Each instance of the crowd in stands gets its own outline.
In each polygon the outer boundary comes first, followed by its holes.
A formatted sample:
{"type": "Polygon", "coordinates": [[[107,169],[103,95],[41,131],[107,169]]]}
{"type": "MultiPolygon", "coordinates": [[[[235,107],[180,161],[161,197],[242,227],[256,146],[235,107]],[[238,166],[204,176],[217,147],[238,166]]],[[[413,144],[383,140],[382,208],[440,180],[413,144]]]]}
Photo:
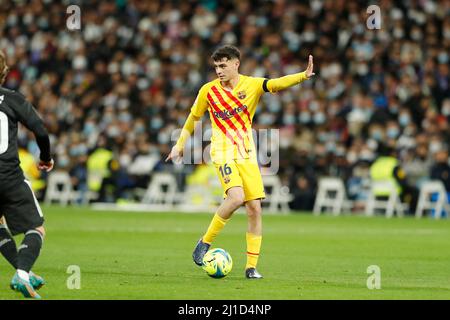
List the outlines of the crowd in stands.
{"type": "MultiPolygon", "coordinates": [[[[393,147],[411,184],[418,186],[426,179],[440,178],[450,192],[450,177],[441,172],[448,172],[448,142],[450,138],[450,2],[429,0],[379,1],[382,29],[372,30],[366,27],[368,1],[323,0],[297,1],[282,0],[272,1],[257,0],[147,1],[131,0],[99,1],[6,0],[0,2],[0,49],[6,53],[11,70],[4,86],[23,93],[40,112],[51,135],[57,169],[70,171],[75,187],[85,190],[90,187],[100,189],[101,185],[89,186],[88,176],[90,159],[99,149],[110,173],[107,183],[116,189],[109,201],[130,197],[127,191],[137,187],[145,187],[152,173],[162,170],[172,170],[173,164],[163,163],[172,145],[172,131],[182,127],[200,86],[216,77],[209,58],[214,49],[223,44],[235,44],[242,52],[240,72],[247,75],[272,78],[305,70],[308,54],[314,55],[315,79],[275,95],[267,94],[262,97],[254,120],[255,128],[280,128],[280,177],[295,197],[290,207],[297,210],[311,210],[318,179],[322,175],[340,176],[346,183],[350,197],[356,200],[364,197],[361,191],[367,182],[369,165],[376,159],[381,143],[393,147]],[[81,30],[69,31],[66,25],[68,4],[78,4],[81,9],[81,30]]],[[[37,146],[30,134],[23,130],[20,136],[21,143],[30,154],[38,157],[37,146]]]]}

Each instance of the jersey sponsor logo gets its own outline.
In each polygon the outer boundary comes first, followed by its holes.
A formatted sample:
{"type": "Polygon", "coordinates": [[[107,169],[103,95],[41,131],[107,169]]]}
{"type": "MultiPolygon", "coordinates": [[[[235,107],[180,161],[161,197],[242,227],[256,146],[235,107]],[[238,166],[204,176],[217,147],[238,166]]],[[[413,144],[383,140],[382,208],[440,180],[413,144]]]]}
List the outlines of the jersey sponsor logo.
{"type": "Polygon", "coordinates": [[[227,119],[231,118],[247,109],[247,107],[248,106],[244,105],[241,107],[237,107],[231,110],[222,110],[218,112],[214,111],[213,113],[216,118],[219,118],[224,120],[227,119]]]}
{"type": "Polygon", "coordinates": [[[0,98],[0,103],[1,105],[4,99],[4,95],[1,95],[0,98]]]}

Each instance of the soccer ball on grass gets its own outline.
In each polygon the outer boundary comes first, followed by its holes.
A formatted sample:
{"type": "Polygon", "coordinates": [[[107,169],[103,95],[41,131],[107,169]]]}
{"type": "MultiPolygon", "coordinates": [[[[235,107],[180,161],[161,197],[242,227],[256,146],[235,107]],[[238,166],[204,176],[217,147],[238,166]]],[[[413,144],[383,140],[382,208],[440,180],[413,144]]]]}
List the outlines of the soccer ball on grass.
{"type": "Polygon", "coordinates": [[[226,276],[232,269],[233,262],[231,257],[229,253],[223,249],[219,248],[215,248],[208,251],[203,258],[202,267],[210,277],[217,278],[221,278],[226,276]]]}

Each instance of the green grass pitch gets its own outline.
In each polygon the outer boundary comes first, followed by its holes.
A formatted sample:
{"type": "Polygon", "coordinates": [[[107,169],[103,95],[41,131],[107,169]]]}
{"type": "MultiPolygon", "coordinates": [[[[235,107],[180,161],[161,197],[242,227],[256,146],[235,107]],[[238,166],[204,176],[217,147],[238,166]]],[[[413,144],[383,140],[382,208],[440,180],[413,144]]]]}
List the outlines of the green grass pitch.
{"type": "MultiPolygon", "coordinates": [[[[47,234],[41,254],[33,270],[44,277],[48,284],[40,290],[43,299],[284,299],[450,299],[450,221],[446,219],[438,221],[430,219],[396,218],[349,216],[323,216],[315,217],[310,214],[268,215],[263,217],[264,236],[258,269],[264,276],[264,280],[245,280],[244,275],[246,243],[245,234],[247,223],[245,215],[239,214],[234,216],[216,240],[213,247],[222,247],[232,254],[234,265],[230,274],[222,279],[212,279],[192,262],[191,254],[196,242],[209,224],[212,214],[101,212],[75,207],[65,208],[44,206],[47,234]],[[381,289],[368,290],[367,285],[369,265],[378,265],[381,271],[381,289]],[[70,265],[80,266],[81,274],[81,289],[68,289],[67,280],[72,275],[67,272],[70,265]]],[[[8,289],[13,270],[5,260],[0,259],[0,299],[20,299],[21,295],[8,289]]]]}

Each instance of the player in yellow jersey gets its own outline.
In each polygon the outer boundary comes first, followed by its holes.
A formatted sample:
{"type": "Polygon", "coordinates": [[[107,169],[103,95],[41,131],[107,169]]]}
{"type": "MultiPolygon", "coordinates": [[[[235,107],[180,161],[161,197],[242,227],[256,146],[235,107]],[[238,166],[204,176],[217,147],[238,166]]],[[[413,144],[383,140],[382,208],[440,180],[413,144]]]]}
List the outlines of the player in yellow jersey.
{"type": "Polygon", "coordinates": [[[166,160],[180,161],[186,140],[193,132],[195,122],[200,120],[207,110],[212,124],[211,157],[224,190],[224,202],[220,205],[211,222],[206,232],[198,242],[193,253],[193,260],[198,265],[202,265],[203,257],[216,237],[236,210],[244,204],[246,208],[248,219],[248,227],[246,236],[247,244],[247,261],[245,273],[246,277],[250,279],[263,278],[256,268],[261,246],[262,234],[262,216],[261,201],[265,196],[261,174],[258,166],[255,146],[251,130],[253,117],[261,95],[266,92],[274,93],[298,84],[314,75],[313,70],[313,58],[310,54],[307,69],[303,72],[274,79],[252,77],[239,74],[240,56],[239,50],[233,46],[227,45],[217,49],[213,54],[212,58],[218,78],[202,86],[192,107],[179,139],[166,160]]]}

